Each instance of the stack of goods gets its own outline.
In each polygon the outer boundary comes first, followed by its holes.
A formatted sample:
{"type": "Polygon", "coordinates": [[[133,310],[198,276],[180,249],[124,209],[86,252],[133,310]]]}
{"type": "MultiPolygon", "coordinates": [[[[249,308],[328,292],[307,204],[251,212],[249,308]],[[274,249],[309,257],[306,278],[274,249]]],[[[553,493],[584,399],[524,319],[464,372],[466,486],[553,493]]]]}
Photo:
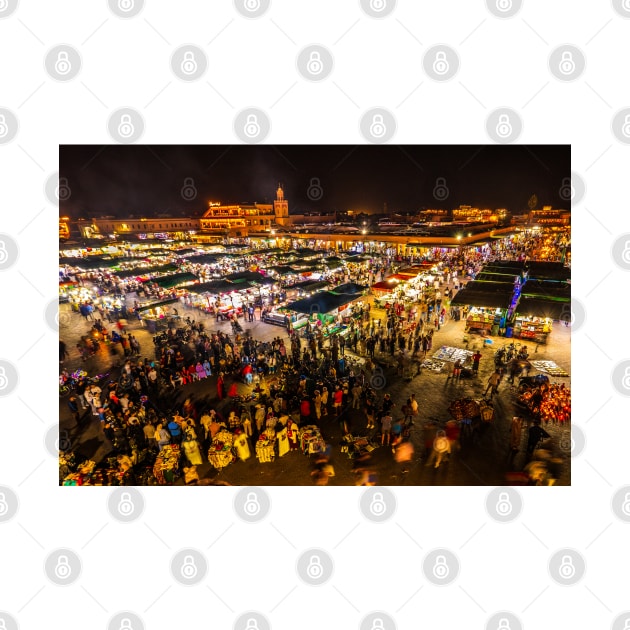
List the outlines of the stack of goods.
{"type": "Polygon", "coordinates": [[[550,361],[535,360],[529,362],[533,367],[539,371],[549,374],[556,377],[568,377],[569,375],[566,371],[557,365],[554,361],[550,361]]]}
{"type": "Polygon", "coordinates": [[[276,440],[275,436],[275,432],[271,430],[268,430],[260,434],[259,438],[256,444],[256,456],[260,463],[275,461],[275,444],[276,440]]]}
{"type": "Polygon", "coordinates": [[[91,478],[96,465],[94,461],[90,460],[86,460],[78,466],[77,471],[66,476],[63,482],[63,486],[91,485],[91,478]]]}
{"type": "Polygon", "coordinates": [[[472,351],[448,346],[442,346],[433,356],[434,359],[452,362],[460,361],[463,366],[472,355],[472,351]]]}
{"type": "Polygon", "coordinates": [[[208,456],[209,463],[215,468],[220,470],[233,462],[234,458],[232,449],[233,445],[233,434],[223,428],[215,436],[209,449],[208,456]]]}
{"type": "Polygon", "coordinates": [[[422,368],[431,371],[438,373],[441,372],[445,364],[443,361],[439,361],[432,359],[426,359],[421,365],[422,368]]]}
{"type": "Polygon", "coordinates": [[[165,445],[158,455],[155,462],[153,470],[154,475],[159,485],[164,485],[175,482],[179,475],[179,469],[180,449],[178,445],[165,445]]]}
{"type": "Polygon", "coordinates": [[[300,429],[299,434],[300,448],[303,454],[323,453],[326,449],[326,445],[317,426],[313,425],[309,425],[300,429]]]}
{"type": "Polygon", "coordinates": [[[471,399],[463,398],[452,402],[448,409],[449,412],[453,419],[460,421],[473,418],[480,415],[480,408],[479,403],[471,399]]]}

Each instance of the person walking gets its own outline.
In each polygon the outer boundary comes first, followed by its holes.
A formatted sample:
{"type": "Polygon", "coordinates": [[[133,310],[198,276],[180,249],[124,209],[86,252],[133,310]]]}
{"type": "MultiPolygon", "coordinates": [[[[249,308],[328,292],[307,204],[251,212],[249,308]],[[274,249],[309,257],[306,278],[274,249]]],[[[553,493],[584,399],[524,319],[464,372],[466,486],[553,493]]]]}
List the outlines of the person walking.
{"type": "Polygon", "coordinates": [[[484,399],[486,396],[490,390],[490,397],[491,399],[495,393],[496,395],[501,376],[499,371],[495,370],[488,379],[486,391],[484,393],[484,399]]]}

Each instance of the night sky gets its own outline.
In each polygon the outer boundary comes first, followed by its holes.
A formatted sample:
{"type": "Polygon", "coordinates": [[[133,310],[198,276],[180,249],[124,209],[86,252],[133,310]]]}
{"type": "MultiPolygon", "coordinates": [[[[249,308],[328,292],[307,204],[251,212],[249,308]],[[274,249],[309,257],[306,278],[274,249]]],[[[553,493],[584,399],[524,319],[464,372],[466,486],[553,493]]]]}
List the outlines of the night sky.
{"type": "Polygon", "coordinates": [[[148,217],[164,214],[198,216],[206,209],[209,200],[231,203],[248,202],[271,203],[279,181],[283,184],[290,212],[363,210],[381,213],[386,202],[389,212],[419,210],[425,208],[453,208],[463,204],[493,208],[505,208],[514,213],[527,211],[529,198],[535,194],[540,204],[569,209],[560,196],[563,178],[570,177],[570,146],[522,146],[506,145],[466,146],[360,145],[314,146],[284,145],[186,146],[112,145],[100,146],[60,146],[60,177],[66,177],[72,194],[68,200],[60,203],[60,213],[75,218],[88,218],[106,215],[148,217]],[[437,178],[444,178],[449,191],[446,201],[437,201],[433,195],[437,178]],[[181,193],[186,178],[191,178],[198,193],[194,200],[185,199],[181,193]],[[316,202],[307,195],[313,178],[318,178],[323,194],[316,202]]]}

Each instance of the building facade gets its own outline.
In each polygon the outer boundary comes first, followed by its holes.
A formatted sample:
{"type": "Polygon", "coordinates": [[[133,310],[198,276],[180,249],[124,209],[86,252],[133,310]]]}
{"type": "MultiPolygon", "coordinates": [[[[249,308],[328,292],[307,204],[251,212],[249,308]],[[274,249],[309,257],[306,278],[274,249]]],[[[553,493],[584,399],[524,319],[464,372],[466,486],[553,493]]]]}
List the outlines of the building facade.
{"type": "Polygon", "coordinates": [[[276,198],[272,204],[248,203],[225,205],[215,202],[210,202],[207,210],[200,220],[200,228],[203,235],[221,235],[237,237],[247,237],[250,232],[270,231],[274,225],[285,226],[291,225],[291,220],[289,216],[288,201],[284,197],[283,187],[279,185],[276,192],[276,198]]]}
{"type": "Polygon", "coordinates": [[[200,219],[191,217],[181,218],[164,217],[150,218],[132,218],[120,219],[112,217],[102,217],[86,220],[81,218],[77,222],[77,228],[83,238],[110,239],[127,239],[131,238],[140,240],[167,239],[175,239],[186,240],[192,238],[200,229],[200,219]]]}

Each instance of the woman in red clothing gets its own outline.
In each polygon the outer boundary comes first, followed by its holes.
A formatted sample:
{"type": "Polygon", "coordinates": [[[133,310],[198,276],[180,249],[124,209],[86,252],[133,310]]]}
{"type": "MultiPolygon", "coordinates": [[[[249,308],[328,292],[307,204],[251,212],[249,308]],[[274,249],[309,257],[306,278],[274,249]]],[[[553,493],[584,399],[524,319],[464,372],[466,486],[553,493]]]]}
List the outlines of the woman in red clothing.
{"type": "Polygon", "coordinates": [[[224,374],[223,372],[220,372],[217,381],[217,395],[220,401],[225,397],[225,393],[224,374]]]}

